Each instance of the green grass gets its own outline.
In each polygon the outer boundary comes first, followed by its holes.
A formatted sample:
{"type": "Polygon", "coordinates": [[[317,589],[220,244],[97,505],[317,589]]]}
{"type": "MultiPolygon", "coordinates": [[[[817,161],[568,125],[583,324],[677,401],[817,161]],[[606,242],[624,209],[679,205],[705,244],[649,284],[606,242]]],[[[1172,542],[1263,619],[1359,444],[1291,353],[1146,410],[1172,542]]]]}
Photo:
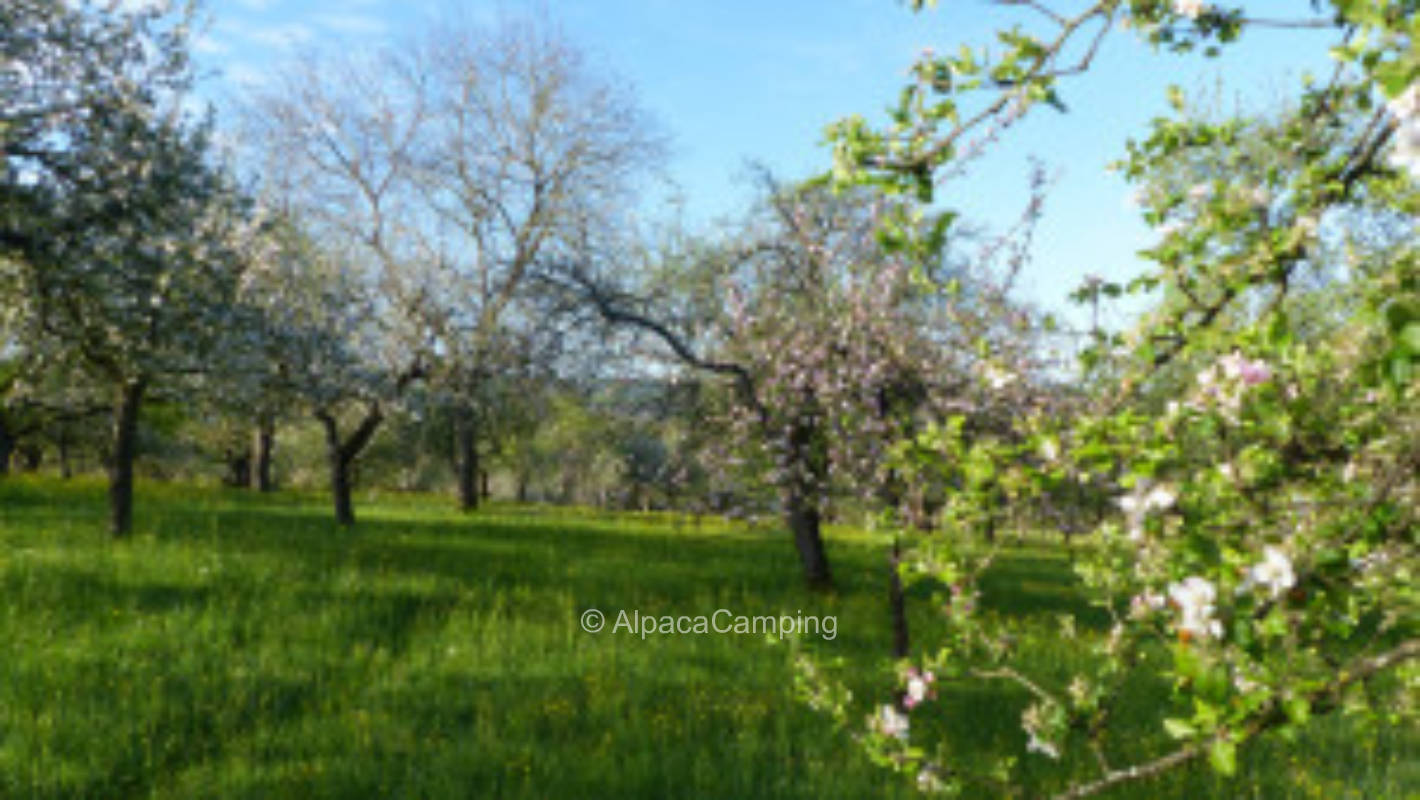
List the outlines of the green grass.
{"type": "MultiPolygon", "coordinates": [[[[830,543],[841,590],[827,597],[803,592],[791,546],[782,534],[657,517],[496,507],[468,517],[452,512],[443,497],[366,497],[357,530],[336,529],[321,496],[271,495],[142,484],[134,539],[114,544],[105,534],[100,484],[10,478],[0,490],[0,798],[29,798],[898,797],[910,794],[898,778],[867,763],[847,736],[794,700],[786,650],[754,635],[634,635],[610,630],[620,609],[658,614],[797,613],[837,616],[838,637],[808,644],[821,656],[845,658],[850,682],[865,699],[886,682],[885,574],[881,552],[865,538],[843,531],[830,543]],[[608,614],[608,628],[595,636],[579,629],[579,614],[591,606],[608,614]]],[[[1329,720],[1294,742],[1267,740],[1246,753],[1239,778],[1225,782],[1196,767],[1110,797],[1414,797],[1420,794],[1420,736],[1390,728],[1361,730],[1329,720]]],[[[1081,605],[1062,552],[1038,543],[1016,550],[997,567],[986,599],[1001,611],[1053,626],[1055,614],[1081,605]]],[[[944,692],[934,718],[920,723],[954,733],[966,756],[990,743],[1020,744],[1017,697],[944,692]]],[[[1143,721],[1159,687],[1143,686],[1128,703],[1143,721]]],[[[1041,663],[1070,663],[1073,653],[1040,652],[1041,663]]],[[[930,625],[930,611],[919,601],[914,610],[919,631],[930,625]]]]}

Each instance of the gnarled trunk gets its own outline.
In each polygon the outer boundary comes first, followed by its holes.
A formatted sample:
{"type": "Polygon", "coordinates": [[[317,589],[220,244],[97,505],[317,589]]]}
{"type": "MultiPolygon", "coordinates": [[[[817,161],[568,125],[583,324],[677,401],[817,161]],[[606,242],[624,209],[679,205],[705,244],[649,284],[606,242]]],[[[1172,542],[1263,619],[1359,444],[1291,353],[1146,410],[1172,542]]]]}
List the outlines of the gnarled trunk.
{"type": "Polygon", "coordinates": [[[822,486],[826,478],[826,455],[817,425],[799,422],[793,425],[788,437],[788,477],[782,491],[786,521],[794,537],[807,585],[814,590],[832,589],[832,578],[821,532],[821,515],[816,498],[816,487],[822,486]]]}
{"type": "Polygon", "coordinates": [[[134,470],[137,446],[137,425],[140,407],[145,389],[145,381],[137,380],[126,383],[120,388],[115,405],[111,460],[109,466],[110,531],[115,538],[128,537],[132,529],[134,470]]]}
{"type": "Polygon", "coordinates": [[[345,526],[353,526],[355,522],[352,497],[354,484],[352,469],[356,459],[370,441],[383,419],[382,411],[377,404],[372,404],[368,408],[365,416],[352,434],[344,439],[340,436],[338,420],[332,412],[325,410],[317,411],[315,415],[321,423],[325,433],[330,481],[335,518],[338,523],[345,526]]]}
{"type": "Polygon", "coordinates": [[[819,510],[813,502],[797,490],[790,490],[786,498],[785,507],[786,522],[792,533],[800,558],[805,580],[809,587],[816,590],[832,588],[830,568],[821,534],[821,523],[819,510]]]}

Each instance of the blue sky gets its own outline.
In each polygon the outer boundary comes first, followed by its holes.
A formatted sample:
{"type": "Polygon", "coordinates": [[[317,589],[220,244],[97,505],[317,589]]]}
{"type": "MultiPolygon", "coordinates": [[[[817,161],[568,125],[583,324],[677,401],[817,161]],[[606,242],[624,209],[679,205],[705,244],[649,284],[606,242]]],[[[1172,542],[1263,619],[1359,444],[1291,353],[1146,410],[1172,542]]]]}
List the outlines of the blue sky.
{"type": "MultiPolygon", "coordinates": [[[[307,48],[374,47],[454,14],[479,24],[534,12],[553,20],[599,69],[629,83],[674,143],[669,174],[685,198],[688,220],[701,226],[743,209],[752,195],[745,166],[754,160],[791,179],[826,169],[829,153],[821,144],[826,124],[854,112],[876,120],[901,87],[912,58],[926,46],[943,52],[964,42],[984,44],[1004,14],[981,0],[945,0],[936,11],[915,15],[896,0],[587,0],[580,2],[397,2],[393,0],[209,0],[210,23],[198,46],[199,63],[221,74],[209,89],[260,83],[281,60],[307,48]]],[[[1165,112],[1164,91],[1171,82],[1196,91],[1223,83],[1226,98],[1238,95],[1273,107],[1306,69],[1319,72],[1327,67],[1325,40],[1307,32],[1250,32],[1241,47],[1218,59],[1156,55],[1124,32],[1114,33],[1089,74],[1063,87],[1070,114],[1036,113],[965,178],[947,186],[942,197],[974,220],[1002,228],[1016,218],[1027,196],[1028,157],[1039,158],[1057,178],[1038,234],[1035,260],[1020,282],[1024,296],[1049,308],[1061,308],[1063,298],[1089,273],[1125,280],[1140,268],[1134,254],[1153,239],[1127,200],[1130,189],[1104,166],[1123,154],[1125,138],[1144,134],[1149,119],[1165,112]]]]}

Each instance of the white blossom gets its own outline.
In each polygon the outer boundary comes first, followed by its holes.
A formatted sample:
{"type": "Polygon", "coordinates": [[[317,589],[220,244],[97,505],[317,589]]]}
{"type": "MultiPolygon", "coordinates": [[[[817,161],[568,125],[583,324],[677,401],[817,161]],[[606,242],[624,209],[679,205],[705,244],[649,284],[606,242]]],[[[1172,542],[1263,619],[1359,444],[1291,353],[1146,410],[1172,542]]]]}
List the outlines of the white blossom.
{"type": "Polygon", "coordinates": [[[1249,573],[1249,581],[1267,588],[1274,599],[1295,585],[1295,573],[1290,559],[1279,548],[1269,545],[1264,548],[1262,561],[1252,567],[1249,573]]]}
{"type": "Polygon", "coordinates": [[[1420,81],[1408,87],[1404,92],[1387,102],[1387,109],[1392,114],[1402,123],[1409,122],[1420,116],[1420,81]]]}
{"type": "Polygon", "coordinates": [[[1204,13],[1208,7],[1206,3],[1201,0],[1174,0],[1173,7],[1174,11],[1181,16],[1191,19],[1196,19],[1204,13]]]}
{"type": "Polygon", "coordinates": [[[1052,759],[1059,759],[1059,751],[1053,743],[1038,738],[1034,732],[1031,732],[1026,748],[1028,752],[1035,752],[1040,753],[1052,759]]]}
{"type": "Polygon", "coordinates": [[[901,712],[894,706],[890,704],[885,704],[880,707],[879,712],[873,719],[872,728],[882,734],[905,741],[908,736],[910,725],[907,715],[901,712]]]}
{"type": "Polygon", "coordinates": [[[915,669],[908,672],[904,703],[909,710],[928,698],[931,685],[935,679],[934,674],[930,671],[918,673],[915,669]]]}
{"type": "Polygon", "coordinates": [[[1143,535],[1143,525],[1148,515],[1157,511],[1163,511],[1173,506],[1177,498],[1173,490],[1162,484],[1149,487],[1141,480],[1130,493],[1117,499],[1116,503],[1125,516],[1131,541],[1139,541],[1143,535]]]}
{"type": "Polygon", "coordinates": [[[1198,576],[1190,576],[1182,581],[1171,585],[1168,591],[1169,598],[1180,611],[1180,619],[1177,627],[1181,634],[1199,638],[1205,638],[1221,636],[1222,630],[1221,625],[1213,616],[1215,612],[1216,589],[1212,582],[1198,576]]]}

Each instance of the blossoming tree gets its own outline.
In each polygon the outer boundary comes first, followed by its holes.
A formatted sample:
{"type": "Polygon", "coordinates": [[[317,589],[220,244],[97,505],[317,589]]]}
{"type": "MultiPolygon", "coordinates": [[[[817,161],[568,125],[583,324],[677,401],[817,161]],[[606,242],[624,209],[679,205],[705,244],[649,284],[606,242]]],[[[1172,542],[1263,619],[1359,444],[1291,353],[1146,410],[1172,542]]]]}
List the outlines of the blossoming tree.
{"type": "MultiPolygon", "coordinates": [[[[912,776],[925,793],[959,793],[974,785],[1014,797],[1028,790],[1064,798],[1089,796],[1205,758],[1219,773],[1232,774],[1240,746],[1341,711],[1414,718],[1420,619],[1415,582],[1420,463],[1420,258],[1413,231],[1420,204],[1420,17],[1415,3],[1401,0],[1336,0],[1325,15],[1278,20],[1203,1],[1101,0],[1067,13],[1040,3],[1009,3],[1031,19],[999,36],[999,54],[923,55],[891,125],[879,130],[858,117],[834,128],[838,178],[928,195],[953,168],[1041,104],[1060,106],[1069,75],[1088,69],[1104,38],[1125,29],[1163,50],[1217,52],[1252,26],[1332,30],[1336,68],[1326,81],[1305,83],[1281,117],[1206,121],[1178,111],[1131,144],[1121,168],[1142,185],[1143,215],[1162,233],[1132,291],[1154,291],[1154,306],[1128,335],[1113,380],[1088,407],[1064,419],[1020,419],[1011,434],[963,442],[952,425],[920,433],[906,450],[969,460],[985,473],[1008,476],[1012,500],[1028,500],[1052,480],[1113,484],[1117,511],[1099,525],[1075,567],[1107,631],[1060,669],[1035,670],[1026,654],[1044,635],[983,611],[978,588],[996,550],[979,545],[980,514],[968,495],[949,495],[941,534],[921,537],[907,560],[915,577],[932,577],[945,586],[940,642],[903,667],[891,701],[876,706],[862,725],[851,696],[811,660],[800,662],[805,697],[852,729],[878,760],[912,776]],[[942,699],[958,688],[1004,683],[1018,688],[1022,742],[981,763],[955,757],[963,742],[915,721],[941,707],[926,692],[926,675],[942,699]],[[1124,741],[1115,729],[1129,687],[1141,680],[1166,680],[1173,696],[1155,711],[1156,738],[1124,741]],[[1295,312],[1306,270],[1341,253],[1342,275],[1319,290],[1347,312],[1327,319],[1322,336],[1295,312]],[[1254,160],[1227,161],[1207,181],[1164,180],[1189,160],[1241,152],[1247,132],[1265,126],[1268,134],[1247,141],[1269,166],[1248,185],[1233,182],[1254,160]],[[1381,248],[1355,246],[1365,215],[1380,213],[1408,232],[1381,248]],[[1183,387],[1169,404],[1145,402],[1165,379],[1183,387]],[[1038,767],[1059,761],[1047,779],[1038,767]]],[[[917,456],[899,464],[915,480],[930,480],[940,460],[917,456]]],[[[1056,642],[1079,641],[1074,617],[1065,618],[1056,642]]]]}
{"type": "Polygon", "coordinates": [[[53,367],[73,369],[75,382],[88,382],[110,397],[113,425],[109,451],[111,530],[119,537],[130,532],[137,426],[143,399],[186,377],[227,370],[243,350],[223,340],[222,332],[241,327],[235,295],[259,227],[249,203],[214,158],[208,123],[191,119],[182,110],[182,95],[192,80],[186,61],[188,15],[157,8],[129,11],[86,4],[18,3],[0,13],[0,135],[0,258],[9,261],[10,310],[28,352],[53,367]]]}
{"type": "Polygon", "coordinates": [[[929,420],[941,420],[950,408],[981,423],[983,409],[1026,392],[1023,338],[1013,321],[1027,318],[1009,308],[1003,291],[959,270],[939,249],[929,262],[899,239],[932,236],[907,202],[865,188],[841,193],[815,183],[785,186],[768,179],[763,205],[750,223],[723,246],[692,246],[657,259],[682,285],[668,288],[651,281],[633,294],[583,270],[573,276],[608,320],[648,331],[667,343],[682,364],[729,379],[734,398],[725,421],[729,433],[714,460],[724,472],[740,470],[777,491],[778,509],[795,541],[807,583],[822,588],[833,581],[820,527],[832,505],[905,507],[920,513],[923,496],[905,491],[889,458],[892,445],[929,420]]]}

